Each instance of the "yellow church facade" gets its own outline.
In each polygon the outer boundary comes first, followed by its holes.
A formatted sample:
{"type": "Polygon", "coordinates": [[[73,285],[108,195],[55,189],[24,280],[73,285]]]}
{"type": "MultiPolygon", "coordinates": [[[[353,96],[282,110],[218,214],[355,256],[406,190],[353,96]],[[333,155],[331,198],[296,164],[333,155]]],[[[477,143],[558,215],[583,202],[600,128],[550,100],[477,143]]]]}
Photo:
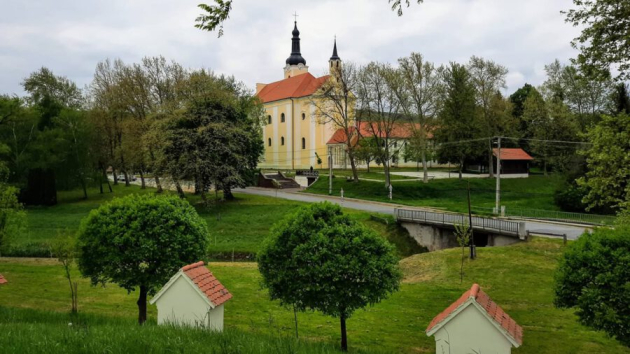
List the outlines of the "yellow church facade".
{"type": "MultiPolygon", "coordinates": [[[[265,114],[265,124],[263,128],[263,137],[265,148],[265,153],[259,164],[261,169],[289,169],[294,170],[316,168],[328,168],[328,153],[327,143],[337,129],[333,123],[319,121],[316,107],[314,95],[321,86],[329,79],[330,75],[317,78],[308,72],[305,59],[301,57],[299,31],[295,22],[292,41],[292,51],[284,69],[284,79],[270,84],[257,84],[256,91],[258,97],[263,103],[265,114]]],[[[340,65],[341,61],[337,54],[336,42],[329,63],[330,68],[340,65]]]]}

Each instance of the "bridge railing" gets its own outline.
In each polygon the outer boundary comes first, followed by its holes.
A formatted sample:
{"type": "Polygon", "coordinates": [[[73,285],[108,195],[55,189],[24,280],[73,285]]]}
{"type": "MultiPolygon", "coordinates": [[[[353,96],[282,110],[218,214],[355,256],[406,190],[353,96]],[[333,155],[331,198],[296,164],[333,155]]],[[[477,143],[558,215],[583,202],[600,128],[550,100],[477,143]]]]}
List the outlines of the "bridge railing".
{"type": "MultiPolygon", "coordinates": [[[[418,210],[404,209],[396,209],[395,212],[397,220],[446,225],[453,226],[457,224],[464,225],[469,225],[469,216],[462,214],[441,213],[418,210]]],[[[523,223],[516,222],[498,219],[479,217],[472,217],[472,224],[473,228],[491,231],[495,231],[501,233],[509,233],[520,237],[525,235],[526,233],[523,223]]]]}

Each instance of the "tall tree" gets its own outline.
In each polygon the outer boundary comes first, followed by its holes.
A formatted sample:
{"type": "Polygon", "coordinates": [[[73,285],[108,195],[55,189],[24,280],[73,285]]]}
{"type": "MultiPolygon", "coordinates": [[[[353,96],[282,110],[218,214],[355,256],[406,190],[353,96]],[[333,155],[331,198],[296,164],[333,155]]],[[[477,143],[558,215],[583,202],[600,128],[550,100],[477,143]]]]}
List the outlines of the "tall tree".
{"type": "Polygon", "coordinates": [[[358,68],[354,63],[347,62],[331,68],[331,76],[318,90],[309,101],[315,108],[315,115],[319,123],[327,123],[332,124],[335,128],[344,130],[346,150],[353,174],[353,178],[355,182],[359,182],[356,163],[355,150],[359,132],[355,129],[362,124],[357,118],[355,112],[356,99],[353,92],[357,89],[357,82],[358,68]]]}
{"type": "Polygon", "coordinates": [[[429,149],[429,140],[434,130],[437,116],[440,106],[443,88],[442,75],[443,67],[436,68],[434,64],[425,61],[422,55],[418,53],[413,53],[408,57],[399,59],[399,71],[402,84],[395,86],[395,93],[400,103],[401,110],[414,122],[410,126],[412,130],[412,145],[407,145],[407,149],[418,151],[416,159],[422,162],[424,183],[428,183],[428,175],[427,156],[429,149]]]}
{"type": "Polygon", "coordinates": [[[389,187],[391,183],[390,174],[390,168],[393,156],[393,149],[396,142],[394,138],[395,129],[402,123],[402,116],[400,112],[400,102],[396,96],[394,86],[399,86],[403,83],[399,72],[387,64],[373,62],[362,68],[358,76],[358,85],[357,89],[358,107],[357,115],[359,120],[363,122],[370,137],[373,138],[379,150],[377,160],[383,165],[385,176],[385,188],[389,187]]]}
{"type": "Polygon", "coordinates": [[[611,103],[612,107],[608,110],[614,115],[623,113],[630,114],[630,94],[627,83],[618,83],[611,94],[611,103]]]}
{"type": "Polygon", "coordinates": [[[582,27],[581,34],[571,42],[573,47],[581,51],[576,61],[588,76],[609,77],[611,68],[618,71],[617,80],[626,80],[630,78],[630,3],[626,1],[612,0],[572,0],[576,8],[565,12],[567,22],[573,25],[582,27]]]}
{"type": "MultiPolygon", "coordinates": [[[[481,109],[482,124],[485,131],[488,136],[496,136],[507,128],[501,125],[507,121],[496,119],[499,112],[494,111],[497,100],[497,92],[506,88],[506,77],[508,72],[507,68],[491,60],[487,60],[476,56],[472,56],[467,64],[467,68],[471,76],[472,82],[475,88],[477,104],[481,109]]],[[[488,169],[490,177],[494,177],[494,170],[492,140],[488,139],[487,147],[488,159],[488,169]]]]}
{"type": "Polygon", "coordinates": [[[484,133],[481,127],[479,116],[480,112],[476,104],[475,89],[471,76],[465,66],[453,62],[445,71],[444,76],[446,87],[445,98],[439,114],[439,128],[435,133],[435,138],[438,145],[438,160],[458,164],[459,168],[459,178],[461,179],[465,162],[480,157],[479,151],[483,150],[484,144],[473,140],[479,139],[484,133]]]}

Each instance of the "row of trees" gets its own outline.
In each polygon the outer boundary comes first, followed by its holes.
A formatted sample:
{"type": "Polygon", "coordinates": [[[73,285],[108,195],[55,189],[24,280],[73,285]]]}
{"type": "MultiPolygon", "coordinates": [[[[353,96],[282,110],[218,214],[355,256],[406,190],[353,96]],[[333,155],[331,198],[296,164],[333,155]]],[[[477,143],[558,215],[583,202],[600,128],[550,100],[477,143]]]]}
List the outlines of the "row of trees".
{"type": "Polygon", "coordinates": [[[162,57],[151,57],[130,65],[119,60],[99,62],[92,83],[82,90],[67,78],[54,75],[49,69],[41,68],[22,82],[28,96],[24,98],[0,96],[0,140],[6,147],[2,152],[2,158],[9,170],[7,181],[21,189],[21,199],[28,204],[55,204],[57,189],[82,188],[84,198],[88,198],[88,186],[95,185],[111,189],[106,172],[110,167],[116,185],[120,173],[128,186],[133,174],[139,173],[143,189],[147,184],[148,175],[160,192],[164,183],[174,183],[179,192],[184,193],[180,183],[183,179],[195,181],[196,190],[203,195],[213,186],[230,197],[232,188],[244,186],[252,175],[263,149],[260,127],[262,109],[250,90],[232,77],[218,76],[204,70],[191,71],[174,62],[168,62],[162,57]]]}

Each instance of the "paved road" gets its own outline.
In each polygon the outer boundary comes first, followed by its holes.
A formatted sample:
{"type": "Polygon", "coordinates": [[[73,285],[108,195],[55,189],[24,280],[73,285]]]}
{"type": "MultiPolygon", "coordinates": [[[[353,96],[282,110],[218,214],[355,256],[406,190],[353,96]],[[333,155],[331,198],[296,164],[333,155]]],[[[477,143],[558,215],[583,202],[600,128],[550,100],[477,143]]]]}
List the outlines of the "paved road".
{"type": "MultiPolygon", "coordinates": [[[[374,202],[352,199],[344,199],[322,195],[317,195],[298,193],[298,190],[274,190],[259,188],[249,188],[245,189],[237,189],[233,191],[237,193],[249,194],[266,196],[304,202],[314,202],[329,201],[347,208],[371,212],[394,215],[394,208],[402,208],[424,210],[435,210],[427,208],[417,208],[400,205],[374,202]]],[[[577,226],[526,220],[526,229],[532,233],[547,233],[562,234],[566,233],[568,239],[573,240],[577,239],[581,234],[590,229],[582,226],[577,226]]]]}

